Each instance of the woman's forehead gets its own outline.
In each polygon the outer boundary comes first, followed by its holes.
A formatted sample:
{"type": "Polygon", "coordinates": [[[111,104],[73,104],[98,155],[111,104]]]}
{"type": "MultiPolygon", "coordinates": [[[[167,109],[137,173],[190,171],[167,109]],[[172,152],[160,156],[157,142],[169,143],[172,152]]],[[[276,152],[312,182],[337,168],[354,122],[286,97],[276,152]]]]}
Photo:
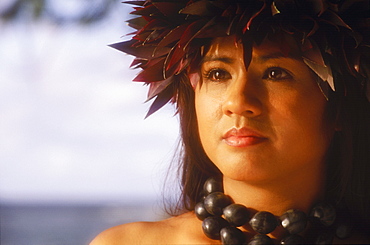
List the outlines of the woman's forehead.
{"type": "MultiPolygon", "coordinates": [[[[269,58],[288,57],[297,59],[301,59],[302,55],[299,47],[295,41],[291,38],[285,38],[285,41],[289,42],[289,44],[285,43],[283,46],[279,40],[274,40],[266,39],[259,45],[253,43],[252,52],[252,56],[255,58],[261,58],[259,59],[269,58]],[[289,51],[285,50],[285,45],[289,45],[289,51]]],[[[205,55],[204,60],[210,59],[216,57],[235,57],[236,54],[242,54],[244,51],[244,45],[248,45],[242,43],[241,39],[239,39],[234,35],[230,36],[220,37],[213,39],[207,52],[205,55]]]]}
{"type": "Polygon", "coordinates": [[[240,40],[238,41],[234,35],[232,36],[220,37],[213,39],[209,48],[206,54],[206,56],[212,56],[225,55],[233,51],[240,50],[242,50],[243,46],[243,45],[240,40]]]}

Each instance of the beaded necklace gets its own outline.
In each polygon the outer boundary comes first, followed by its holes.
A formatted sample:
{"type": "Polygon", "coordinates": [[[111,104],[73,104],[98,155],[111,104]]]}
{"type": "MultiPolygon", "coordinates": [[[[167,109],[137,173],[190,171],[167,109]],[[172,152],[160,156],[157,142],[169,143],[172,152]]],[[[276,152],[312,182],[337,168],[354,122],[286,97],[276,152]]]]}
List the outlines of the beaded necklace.
{"type": "Polygon", "coordinates": [[[346,224],[334,225],[337,217],[336,210],[331,204],[324,202],[319,203],[312,208],[311,212],[307,215],[302,211],[295,209],[288,210],[278,218],[271,213],[266,211],[259,211],[251,217],[249,209],[243,205],[233,203],[230,197],[224,194],[221,182],[213,178],[209,178],[204,185],[204,191],[205,195],[204,199],[195,206],[195,213],[198,219],[202,220],[202,228],[205,235],[214,240],[221,240],[223,244],[248,244],[252,245],[263,244],[274,244],[273,240],[267,235],[275,230],[277,226],[282,226],[286,230],[289,235],[283,238],[279,244],[332,244],[335,235],[341,239],[349,238],[351,231],[351,226],[346,224]],[[246,235],[238,228],[248,223],[257,234],[250,241],[246,241],[246,235]],[[305,231],[305,237],[298,234],[305,231]]]}

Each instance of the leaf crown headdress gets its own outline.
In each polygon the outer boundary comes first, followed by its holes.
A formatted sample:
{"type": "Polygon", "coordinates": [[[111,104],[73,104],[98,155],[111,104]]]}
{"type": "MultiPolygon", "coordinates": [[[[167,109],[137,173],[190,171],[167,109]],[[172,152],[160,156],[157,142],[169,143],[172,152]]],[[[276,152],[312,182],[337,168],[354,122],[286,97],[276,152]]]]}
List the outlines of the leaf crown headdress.
{"type": "Polygon", "coordinates": [[[189,68],[201,60],[201,48],[210,40],[217,37],[237,34],[244,44],[244,59],[247,67],[250,61],[252,45],[261,43],[266,38],[273,36],[283,52],[289,53],[290,48],[285,39],[286,34],[293,37],[299,42],[303,60],[319,77],[319,83],[324,95],[328,96],[329,90],[335,91],[337,86],[346,92],[346,79],[341,79],[341,84],[335,79],[345,73],[352,77],[351,82],[355,81],[358,88],[370,102],[370,0],[210,0],[148,0],[146,1],[128,1],[123,3],[134,4],[134,10],[131,14],[140,16],[128,21],[128,25],[136,29],[131,40],[113,44],[112,47],[136,57],[130,67],[143,69],[133,80],[149,85],[148,100],[154,99],[147,116],[156,111],[171,100],[175,102],[179,87],[180,80],[187,76],[189,68]]]}

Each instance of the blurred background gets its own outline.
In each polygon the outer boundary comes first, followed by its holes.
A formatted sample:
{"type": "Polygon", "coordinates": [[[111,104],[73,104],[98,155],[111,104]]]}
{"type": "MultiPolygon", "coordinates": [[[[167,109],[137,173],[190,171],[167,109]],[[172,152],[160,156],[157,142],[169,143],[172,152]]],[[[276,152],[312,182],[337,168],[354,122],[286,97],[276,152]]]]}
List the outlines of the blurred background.
{"type": "MultiPolygon", "coordinates": [[[[144,120],[150,103],[145,104],[147,89],[143,84],[130,82],[138,71],[128,69],[133,58],[107,46],[112,43],[127,40],[129,36],[124,35],[134,31],[126,25],[132,6],[124,4],[119,0],[0,0],[0,229],[1,245],[88,244],[91,239],[106,228],[123,223],[141,220],[157,220],[166,217],[162,204],[164,180],[169,177],[168,169],[176,148],[178,137],[178,120],[171,105],[144,120]]],[[[169,181],[172,192],[164,195],[177,196],[176,188],[172,188],[173,183],[169,181]]]]}

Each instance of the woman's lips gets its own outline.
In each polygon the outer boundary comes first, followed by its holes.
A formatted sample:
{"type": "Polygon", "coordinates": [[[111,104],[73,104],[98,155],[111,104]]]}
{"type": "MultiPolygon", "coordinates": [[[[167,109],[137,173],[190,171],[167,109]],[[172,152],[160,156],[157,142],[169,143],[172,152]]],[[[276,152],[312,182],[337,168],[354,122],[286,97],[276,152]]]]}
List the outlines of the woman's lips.
{"type": "Polygon", "coordinates": [[[267,138],[263,136],[259,133],[251,129],[246,128],[242,128],[236,129],[238,128],[233,128],[228,131],[227,131],[223,137],[223,140],[227,145],[235,147],[245,147],[255,145],[267,140],[267,138]]]}

